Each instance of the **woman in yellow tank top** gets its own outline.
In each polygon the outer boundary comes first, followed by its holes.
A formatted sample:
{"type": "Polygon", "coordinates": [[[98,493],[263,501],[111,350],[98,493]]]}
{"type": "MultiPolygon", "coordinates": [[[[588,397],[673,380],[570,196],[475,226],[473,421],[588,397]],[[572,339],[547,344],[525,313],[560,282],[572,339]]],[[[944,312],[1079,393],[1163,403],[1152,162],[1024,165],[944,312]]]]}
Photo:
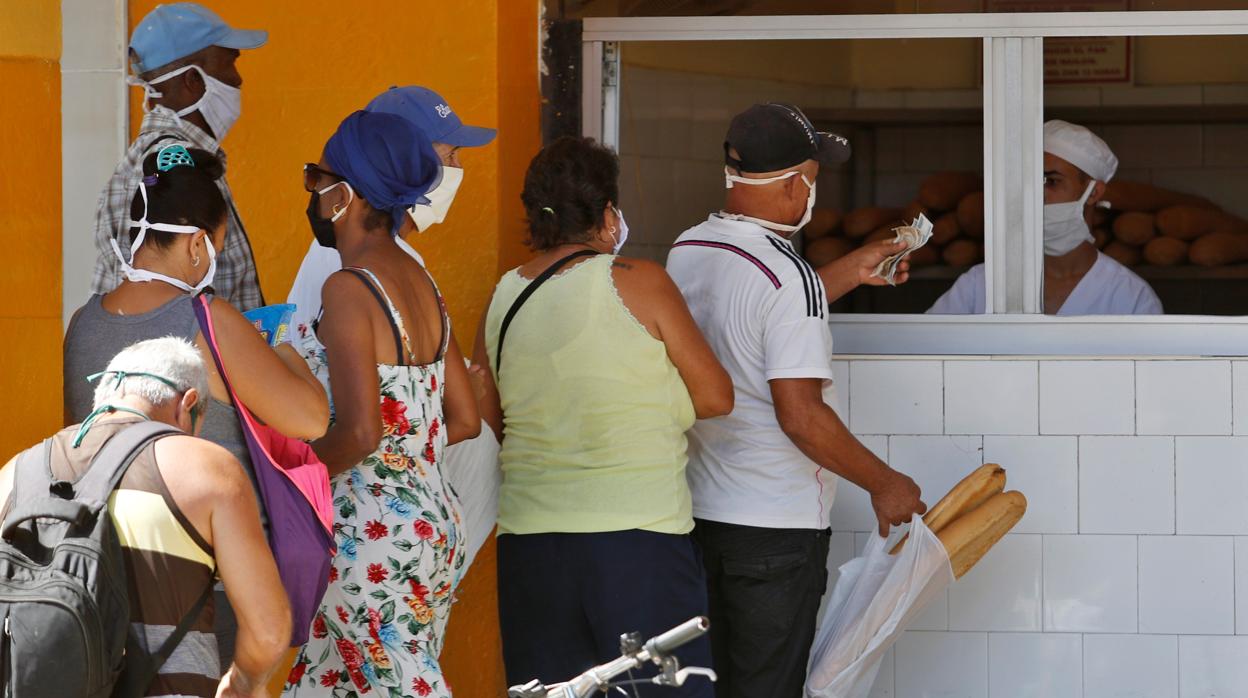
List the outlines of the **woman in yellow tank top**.
{"type": "MultiPolygon", "coordinates": [[[[628,233],[618,206],[618,161],[614,153],[588,139],[562,138],[543,149],[529,165],[523,195],[535,259],[502,276],[476,341],[475,362],[485,368],[483,414],[500,437],[503,475],[499,507],[499,604],[507,678],[513,684],[536,678],[551,684],[618,655],[620,634],[634,630],[649,636],[706,611],[706,591],[700,555],[688,535],[693,526],[689,491],[683,474],[687,460],[685,433],[695,419],[726,415],[733,403],[732,383],[698,330],[678,290],[660,264],[616,256],[628,233]]],[[[682,662],[710,666],[708,642],[687,644],[682,662]]],[[[677,696],[712,696],[707,682],[690,682],[677,696]]]]}

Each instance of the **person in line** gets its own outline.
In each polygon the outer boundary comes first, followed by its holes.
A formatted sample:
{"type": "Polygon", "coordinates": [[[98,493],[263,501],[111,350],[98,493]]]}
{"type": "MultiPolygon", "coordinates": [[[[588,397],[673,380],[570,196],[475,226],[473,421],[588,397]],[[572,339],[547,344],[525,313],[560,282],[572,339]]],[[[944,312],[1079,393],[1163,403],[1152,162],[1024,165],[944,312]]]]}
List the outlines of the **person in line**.
{"type": "Polygon", "coordinates": [[[801,697],[819,604],[826,587],[830,508],[839,476],[869,491],[881,534],[926,510],[914,481],[889,467],[860,443],[823,399],[823,389],[831,383],[832,340],[826,318],[826,303],[869,279],[872,268],[902,245],[887,241],[861,248],[845,262],[815,271],[794,250],[788,237],[808,222],[815,199],[815,181],[821,166],[836,165],[849,157],[849,144],[841,137],[817,131],[798,107],[774,103],[754,105],[732,119],[725,144],[726,207],[678,237],[666,266],[712,349],[731,375],[736,405],[728,416],[699,419],[691,429],[689,478],[693,496],[694,536],[700,546],[708,580],[712,646],[719,698],[801,697]]]}
{"type": "MultiPolygon", "coordinates": [[[[126,278],[113,292],[94,295],[72,315],[64,342],[64,394],[66,423],[82,422],[92,410],[92,390],[85,377],[103,370],[109,359],[124,347],[141,340],[172,336],[196,343],[210,369],[210,390],[202,395],[204,415],[202,437],[230,451],[254,485],[256,479],[239,417],[197,322],[193,305],[198,294],[209,290],[218,267],[216,252],[228,243],[227,203],[216,182],[223,172],[219,161],[206,151],[168,144],[147,157],[130,207],[127,226],[109,248],[126,278]]],[[[223,364],[238,397],[258,419],[290,437],[314,438],[324,434],[328,421],[328,402],[325,392],[297,352],[287,343],[271,348],[243,315],[221,297],[212,297],[210,306],[223,364]]],[[[217,632],[224,666],[233,654],[233,622],[226,596],[218,590],[217,632]]]]}
{"type": "Polygon", "coordinates": [[[348,691],[451,696],[438,662],[453,597],[464,567],[460,506],[442,471],[444,446],[478,435],[481,423],[464,360],[452,337],[444,302],[431,275],[415,260],[400,252],[395,240],[415,224],[407,211],[436,186],[442,166],[429,138],[411,122],[393,114],[359,111],[347,116],[327,143],[318,164],[304,166],[305,188],[311,193],[307,213],[313,235],[322,246],[339,250],[344,268],[328,277],[322,292],[323,313],[312,334],[320,349],[312,355],[312,370],[329,385],[335,418],[331,428],[311,445],[330,471],[335,504],[338,553],[332,564],[329,588],[312,625],[310,641],[300,649],[284,690],[287,696],[336,696],[348,691]]]}
{"type": "MultiPolygon", "coordinates": [[[[1105,142],[1085,127],[1059,120],[1049,120],[1043,127],[1043,163],[1044,313],[1052,315],[1150,315],[1164,313],[1160,300],[1149,284],[1129,269],[1096,248],[1089,226],[1095,207],[1110,205],[1104,199],[1107,184],[1117,171],[1118,160],[1105,142]]],[[[980,263],[961,275],[927,312],[931,314],[983,314],[986,306],[985,264],[980,263]]]]}
{"type": "MultiPolygon", "coordinates": [[[[712,419],[732,409],[731,382],[694,323],[678,291],[660,265],[617,255],[629,232],[618,206],[618,157],[590,139],[564,137],[547,146],[530,163],[522,193],[535,259],[505,274],[496,287],[476,341],[474,363],[491,369],[485,373],[484,415],[502,441],[498,528],[499,609],[507,680],[516,685],[536,678],[551,685],[618,655],[620,634],[635,631],[650,636],[706,612],[706,586],[696,546],[688,535],[693,526],[686,475],[686,431],[696,418],[712,419]],[[540,288],[532,285],[549,270],[559,271],[540,288]]],[[[707,681],[693,679],[680,691],[642,686],[641,695],[711,696],[713,692],[707,681]]],[[[709,666],[709,645],[703,637],[681,652],[682,665],[709,666]]]]}
{"type": "MultiPolygon", "coordinates": [[[[265,695],[265,684],[287,650],[290,636],[290,613],[284,589],[261,527],[257,505],[241,467],[228,450],[195,436],[205,424],[210,388],[202,351],[181,338],[167,337],[138,342],[121,350],[105,366],[94,390],[92,416],[85,424],[68,426],[51,437],[51,469],[56,480],[77,481],[107,442],[130,425],[147,419],[178,427],[186,433],[156,439],[132,462],[110,500],[109,512],[118,533],[127,572],[130,619],[145,650],[154,651],[196,604],[201,592],[216,576],[220,579],[238,622],[236,649],[223,677],[213,630],[214,602],[212,597],[145,692],[147,696],[183,696],[257,698],[265,695]]],[[[15,456],[0,472],[0,500],[7,501],[13,486],[15,456]]]]}
{"type": "MultiPolygon", "coordinates": [[[[442,166],[442,174],[436,186],[408,210],[417,231],[423,233],[430,227],[444,220],[465,176],[459,157],[460,148],[484,146],[493,141],[496,134],[494,129],[465,125],[443,97],[429,88],[420,86],[390,87],[369,102],[364,110],[395,114],[411,121],[431,139],[442,166]]],[[[303,336],[309,334],[312,323],[319,317],[321,309],[321,291],[326,278],[343,267],[341,257],[336,249],[323,246],[313,239],[298,270],[286,302],[297,305],[291,327],[303,336]]],[[[423,258],[399,235],[394,243],[423,267],[423,258]]]]}
{"type": "MultiPolygon", "coordinates": [[[[111,242],[126,231],[129,211],[147,157],[163,146],[175,143],[211,152],[225,169],[225,153],[220,144],[240,115],[242,78],[236,65],[241,50],[257,48],[267,42],[267,31],[233,29],[210,10],[195,3],[186,2],[158,5],[138,23],[130,40],[131,83],[144,88],[144,117],[137,135],[103,190],[96,213],[94,239],[97,255],[91,292],[105,295],[123,282],[123,270],[111,248],[111,242]]],[[[213,281],[217,294],[244,312],[264,305],[251,246],[224,173],[217,183],[228,207],[226,246],[218,250],[218,271],[213,281]]]]}

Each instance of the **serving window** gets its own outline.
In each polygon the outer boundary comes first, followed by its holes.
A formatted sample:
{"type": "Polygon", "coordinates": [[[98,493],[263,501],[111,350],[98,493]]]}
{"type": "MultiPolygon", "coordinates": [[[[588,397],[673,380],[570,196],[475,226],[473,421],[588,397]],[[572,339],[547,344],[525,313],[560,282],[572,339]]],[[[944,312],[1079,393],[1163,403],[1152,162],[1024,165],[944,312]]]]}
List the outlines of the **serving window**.
{"type": "Polygon", "coordinates": [[[1248,152],[1248,60],[1248,10],[1087,12],[587,19],[584,25],[583,130],[617,146],[622,156],[622,204],[636,232],[630,253],[662,261],[672,238],[723,205],[722,137],[730,116],[757,100],[790,101],[802,107],[817,125],[848,136],[856,151],[847,165],[820,174],[816,217],[795,240],[813,263],[824,262],[922,211],[938,225],[932,244],[915,259],[912,281],[896,288],[859,288],[832,307],[838,350],[850,353],[926,354],[1241,355],[1248,344],[1248,246],[1238,238],[1195,244],[1213,231],[1248,235],[1248,152]],[[1083,124],[1105,139],[1121,160],[1107,199],[1119,198],[1093,220],[1096,246],[1146,280],[1161,299],[1168,315],[1055,317],[1044,312],[1042,125],[1050,117],[1083,124]],[[982,260],[987,312],[979,317],[922,315],[964,270],[982,260]],[[1184,203],[1201,211],[1168,211],[1184,203]]]}

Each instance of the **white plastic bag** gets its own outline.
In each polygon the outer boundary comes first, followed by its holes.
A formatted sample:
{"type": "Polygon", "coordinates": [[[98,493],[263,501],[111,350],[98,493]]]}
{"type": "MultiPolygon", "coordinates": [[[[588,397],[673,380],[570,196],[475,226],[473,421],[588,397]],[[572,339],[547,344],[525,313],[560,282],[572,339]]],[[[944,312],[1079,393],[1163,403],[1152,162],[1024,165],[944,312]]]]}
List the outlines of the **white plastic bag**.
{"type": "Polygon", "coordinates": [[[444,454],[443,472],[459,496],[461,507],[463,539],[466,546],[466,561],[463,569],[466,570],[494,529],[498,510],[498,495],[502,477],[499,459],[500,445],[489,425],[482,421],[480,436],[447,447],[444,454]]]}
{"type": "Polygon", "coordinates": [[[816,631],[810,658],[806,691],[807,698],[867,698],[876,677],[882,657],[925,607],[954,580],[947,552],[935,535],[916,514],[910,522],[909,539],[898,555],[888,555],[898,535],[886,539],[873,534],[862,555],[840,566],[840,574],[816,631]]]}

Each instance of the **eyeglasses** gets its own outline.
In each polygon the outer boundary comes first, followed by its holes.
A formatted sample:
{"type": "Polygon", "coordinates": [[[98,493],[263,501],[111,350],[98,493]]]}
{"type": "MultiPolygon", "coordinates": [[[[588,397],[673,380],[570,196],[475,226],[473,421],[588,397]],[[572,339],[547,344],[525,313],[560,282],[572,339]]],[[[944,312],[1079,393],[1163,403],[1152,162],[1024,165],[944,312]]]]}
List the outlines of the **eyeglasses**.
{"type": "Polygon", "coordinates": [[[305,163],[303,170],[305,192],[316,192],[333,183],[347,181],[344,177],[323,169],[313,163],[305,163]],[[326,182],[327,179],[331,181],[326,182]]]}

